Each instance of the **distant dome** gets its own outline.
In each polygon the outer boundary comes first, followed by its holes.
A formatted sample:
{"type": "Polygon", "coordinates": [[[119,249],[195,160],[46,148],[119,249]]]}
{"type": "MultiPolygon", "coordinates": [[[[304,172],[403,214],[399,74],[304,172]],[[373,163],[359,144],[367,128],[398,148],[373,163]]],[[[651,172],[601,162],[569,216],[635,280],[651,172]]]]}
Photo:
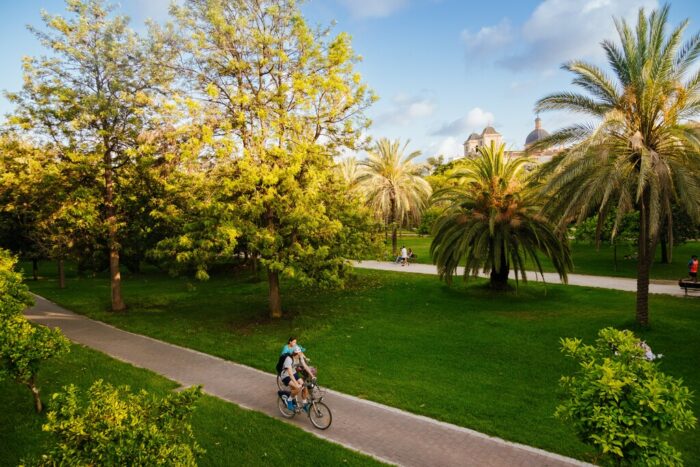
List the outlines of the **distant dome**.
{"type": "Polygon", "coordinates": [[[482,135],[493,134],[499,135],[497,134],[499,134],[493,127],[489,126],[483,130],[482,135]]]}
{"type": "Polygon", "coordinates": [[[482,137],[477,133],[473,133],[468,137],[467,141],[476,140],[476,139],[480,139],[482,137]]]}
{"type": "Polygon", "coordinates": [[[541,127],[541,120],[538,116],[535,120],[535,129],[531,132],[529,134],[526,139],[525,144],[526,147],[540,140],[549,136],[549,133],[541,127]]]}
{"type": "Polygon", "coordinates": [[[528,146],[550,135],[546,130],[539,128],[541,129],[536,129],[529,133],[527,137],[525,142],[525,146],[528,146]]]}

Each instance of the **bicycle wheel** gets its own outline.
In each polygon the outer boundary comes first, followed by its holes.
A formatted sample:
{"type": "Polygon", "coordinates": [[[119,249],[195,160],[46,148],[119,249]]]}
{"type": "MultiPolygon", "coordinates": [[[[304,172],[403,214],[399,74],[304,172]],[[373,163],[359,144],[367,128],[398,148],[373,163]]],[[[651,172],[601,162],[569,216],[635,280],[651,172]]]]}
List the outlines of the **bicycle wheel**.
{"type": "Polygon", "coordinates": [[[282,381],[282,380],[279,374],[278,373],[276,380],[278,389],[281,390],[285,390],[286,388],[282,381]]]}
{"type": "Polygon", "coordinates": [[[286,401],[281,398],[283,397],[278,397],[278,408],[283,417],[288,418],[292,418],[294,417],[296,413],[294,410],[290,410],[288,409],[286,401]]]}
{"type": "Polygon", "coordinates": [[[321,402],[312,402],[308,415],[312,424],[317,428],[321,430],[325,430],[331,425],[332,421],[332,414],[330,409],[325,403],[321,402]]]}

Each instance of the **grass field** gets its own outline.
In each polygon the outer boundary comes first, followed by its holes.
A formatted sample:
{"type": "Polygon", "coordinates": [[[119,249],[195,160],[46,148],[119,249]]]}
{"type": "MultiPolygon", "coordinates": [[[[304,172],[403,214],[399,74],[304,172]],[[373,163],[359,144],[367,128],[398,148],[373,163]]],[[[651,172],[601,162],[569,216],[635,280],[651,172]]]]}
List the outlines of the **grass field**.
{"type": "MultiPolygon", "coordinates": [[[[608,245],[601,245],[600,249],[596,249],[595,245],[582,242],[573,242],[571,246],[574,265],[574,273],[578,274],[623,277],[636,277],[636,270],[637,264],[635,259],[624,258],[635,253],[634,249],[630,247],[618,247],[617,256],[617,267],[614,258],[614,249],[608,245]]],[[[651,279],[670,280],[676,280],[687,275],[687,263],[691,255],[700,255],[700,242],[688,242],[674,248],[673,255],[674,261],[670,264],[660,264],[660,249],[657,253],[657,262],[653,264],[651,272],[651,279]]],[[[412,248],[417,257],[415,262],[423,264],[432,264],[429,250],[432,237],[405,236],[399,239],[399,246],[404,245],[408,248],[412,248]]],[[[542,261],[545,272],[554,272],[553,268],[547,259],[542,261]]],[[[387,259],[391,258],[389,241],[386,255],[387,259]]]]}
{"type": "MultiPolygon", "coordinates": [[[[192,417],[192,425],[198,442],[207,452],[199,460],[199,466],[227,466],[234,465],[257,466],[282,465],[289,463],[290,451],[306,465],[353,465],[358,466],[381,465],[372,459],[318,438],[295,427],[256,412],[248,411],[210,396],[202,396],[192,417]]],[[[161,395],[177,387],[175,383],[152,373],[112,359],[102,354],[73,344],[70,354],[47,363],[40,373],[39,380],[45,402],[50,399],[50,394],[71,383],[83,389],[88,388],[96,379],[102,379],[115,385],[128,385],[135,391],[142,389],[161,395]]],[[[32,459],[44,452],[50,435],[40,430],[45,414],[38,415],[34,412],[31,396],[27,389],[9,381],[1,381],[0,386],[0,447],[0,466],[14,466],[19,464],[21,459],[32,459]]]]}
{"type": "MultiPolygon", "coordinates": [[[[283,284],[283,305],[288,317],[272,322],[266,315],[267,284],[243,275],[216,276],[204,284],[153,273],[125,278],[124,287],[129,313],[108,314],[109,283],[103,278],[70,278],[67,289],[59,290],[53,277],[29,283],[34,291],[73,310],[120,327],[272,372],[280,346],[291,335],[297,335],[320,372],[321,383],[344,392],[512,440],[588,460],[588,449],[552,416],[557,403],[557,382],[561,375],[571,373],[575,367],[559,353],[559,338],[572,335],[590,342],[601,327],[634,328],[634,294],[589,288],[531,284],[520,288],[518,294],[495,295],[477,282],[448,288],[430,276],[358,270],[355,282],[345,290],[329,291],[302,288],[287,280],[283,284]]],[[[697,371],[700,354],[700,300],[651,296],[651,328],[640,333],[656,351],[664,354],[663,370],[684,380],[696,394],[700,393],[700,375],[697,371]]],[[[684,453],[687,465],[700,465],[700,431],[696,429],[676,436],[673,441],[684,453]]]]}

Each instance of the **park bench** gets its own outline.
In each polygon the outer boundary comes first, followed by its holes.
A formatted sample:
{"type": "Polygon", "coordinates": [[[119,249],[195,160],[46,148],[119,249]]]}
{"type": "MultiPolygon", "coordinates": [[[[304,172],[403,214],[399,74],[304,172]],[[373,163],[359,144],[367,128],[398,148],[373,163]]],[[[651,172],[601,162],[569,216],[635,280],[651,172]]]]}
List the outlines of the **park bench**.
{"type": "Polygon", "coordinates": [[[678,283],[680,287],[684,289],[686,297],[688,295],[688,291],[689,289],[694,290],[700,290],[700,282],[696,282],[682,279],[680,279],[678,283]]]}

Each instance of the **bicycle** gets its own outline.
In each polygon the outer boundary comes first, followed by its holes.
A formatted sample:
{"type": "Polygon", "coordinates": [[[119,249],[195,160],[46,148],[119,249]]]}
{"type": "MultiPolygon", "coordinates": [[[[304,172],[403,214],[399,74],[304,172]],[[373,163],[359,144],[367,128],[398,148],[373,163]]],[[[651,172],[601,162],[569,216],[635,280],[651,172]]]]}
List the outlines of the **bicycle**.
{"type": "Polygon", "coordinates": [[[332,414],[330,409],[323,401],[326,391],[318,386],[315,378],[304,384],[308,391],[308,403],[300,407],[295,401],[293,409],[289,409],[287,405],[286,397],[291,397],[290,391],[284,390],[278,390],[278,407],[283,417],[291,419],[299,413],[306,412],[313,426],[321,430],[327,429],[332,424],[332,414]]]}

